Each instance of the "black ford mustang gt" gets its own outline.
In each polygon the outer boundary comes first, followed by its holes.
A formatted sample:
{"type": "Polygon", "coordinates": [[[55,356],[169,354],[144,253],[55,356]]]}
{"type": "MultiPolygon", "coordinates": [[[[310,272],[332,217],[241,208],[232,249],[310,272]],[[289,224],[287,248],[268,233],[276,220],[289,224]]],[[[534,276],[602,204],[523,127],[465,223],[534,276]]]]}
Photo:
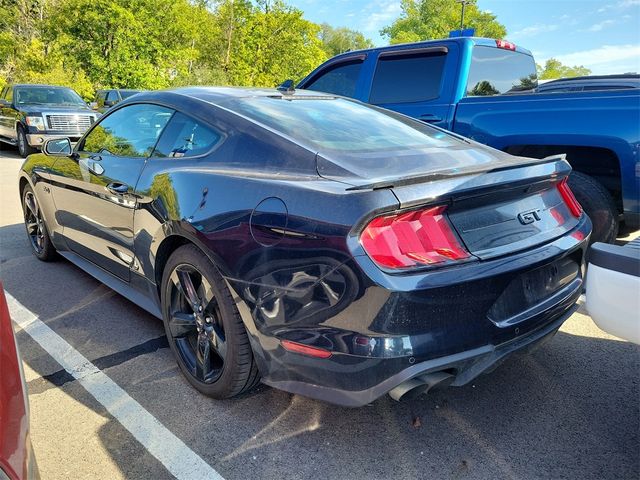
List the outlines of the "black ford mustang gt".
{"type": "Polygon", "coordinates": [[[169,343],[186,378],[198,390],[217,399],[241,394],[260,381],[277,388],[348,406],[361,406],[389,392],[395,399],[425,391],[437,384],[463,385],[510,354],[553,334],[572,312],[582,286],[583,259],[591,226],[566,184],[570,166],[560,157],[538,160],[514,157],[397,114],[339,97],[311,92],[217,88],[191,88],[142,94],[118,105],[98,121],[72,149],[67,139],[48,141],[42,153],[28,157],[19,178],[26,228],[36,257],[49,261],[56,252],[164,321],[169,343]]]}

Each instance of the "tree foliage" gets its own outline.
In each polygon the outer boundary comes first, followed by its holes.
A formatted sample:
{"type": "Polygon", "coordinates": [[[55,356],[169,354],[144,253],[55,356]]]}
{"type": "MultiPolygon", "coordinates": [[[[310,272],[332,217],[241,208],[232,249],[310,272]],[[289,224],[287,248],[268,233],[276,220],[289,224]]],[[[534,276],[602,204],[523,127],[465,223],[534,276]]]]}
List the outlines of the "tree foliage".
{"type": "Polygon", "coordinates": [[[366,38],[362,33],[343,27],[335,28],[326,23],[322,23],[320,33],[320,38],[322,42],[322,47],[326,54],[330,57],[352,50],[358,50],[371,48],[374,46],[372,41],[366,38]]]}
{"type": "Polygon", "coordinates": [[[0,87],[7,81],[60,84],[72,87],[88,100],[97,88],[128,88],[151,89],[201,84],[257,86],[272,87],[289,78],[297,81],[330,56],[349,49],[370,47],[372,43],[358,32],[313,23],[305,19],[302,11],[278,0],[3,0],[0,4],[0,87]]]}
{"type": "MultiPolygon", "coordinates": [[[[390,25],[381,30],[381,35],[389,39],[391,44],[421,41],[448,37],[450,31],[460,28],[461,5],[455,0],[401,0],[402,15],[390,25]]],[[[475,28],[477,36],[493,38],[503,38],[507,35],[505,26],[498,22],[494,14],[479,10],[475,4],[471,3],[465,7],[464,28],[475,28]]]]}
{"type": "Polygon", "coordinates": [[[566,78],[590,75],[591,70],[581,65],[579,66],[568,66],[564,65],[558,60],[554,58],[550,58],[545,63],[544,67],[538,64],[536,65],[539,79],[553,79],[566,78]]]}

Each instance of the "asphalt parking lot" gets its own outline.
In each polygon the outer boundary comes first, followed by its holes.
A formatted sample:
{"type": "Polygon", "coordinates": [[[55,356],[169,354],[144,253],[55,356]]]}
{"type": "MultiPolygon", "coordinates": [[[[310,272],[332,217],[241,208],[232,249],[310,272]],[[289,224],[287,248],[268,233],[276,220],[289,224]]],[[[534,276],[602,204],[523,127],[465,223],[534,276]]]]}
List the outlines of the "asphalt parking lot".
{"type": "Polygon", "coordinates": [[[155,422],[154,426],[179,441],[149,448],[164,438],[142,438],[126,428],[112,403],[109,410],[88,391],[79,376],[65,370],[30,334],[20,329],[17,335],[24,363],[30,398],[32,438],[42,478],[172,478],[168,464],[185,464],[182,473],[204,471],[230,479],[253,478],[483,478],[598,478],[635,479],[640,477],[640,348],[599,331],[583,309],[571,317],[555,337],[529,356],[514,357],[490,374],[479,378],[472,384],[397,404],[388,397],[360,409],[340,408],[262,386],[237,400],[214,401],[198,394],[182,377],[167,346],[162,323],[66,261],[43,264],[32,255],[24,230],[17,188],[17,172],[23,160],[6,147],[0,154],[0,276],[9,297],[13,317],[36,316],[71,347],[65,355],[79,353],[98,369],[86,375],[104,375],[109,389],[122,389],[117,399],[136,405],[155,422]],[[194,459],[200,459],[209,470],[190,468],[194,459]],[[185,449],[171,450],[175,444],[184,444],[185,449]],[[165,449],[159,461],[156,448],[165,449]]]}

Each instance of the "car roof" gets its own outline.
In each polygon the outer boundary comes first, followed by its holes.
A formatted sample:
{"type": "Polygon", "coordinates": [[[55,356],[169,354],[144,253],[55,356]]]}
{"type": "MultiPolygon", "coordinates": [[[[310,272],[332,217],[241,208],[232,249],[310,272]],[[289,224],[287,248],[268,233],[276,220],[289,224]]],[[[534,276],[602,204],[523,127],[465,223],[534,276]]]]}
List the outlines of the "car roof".
{"type": "Polygon", "coordinates": [[[632,74],[630,73],[628,74],[595,75],[572,77],[566,77],[549,81],[547,84],[565,82],[571,82],[575,81],[577,82],[600,81],[609,81],[614,82],[629,81],[633,82],[636,81],[640,81],[640,74],[632,74]]]}
{"type": "Polygon", "coordinates": [[[556,79],[538,85],[538,91],[542,92],[565,88],[592,87],[606,89],[618,88],[616,89],[630,88],[628,89],[640,88],[640,75],[631,74],[588,76],[556,79]]]}
{"type": "MultiPolygon", "coordinates": [[[[183,87],[174,89],[157,91],[144,91],[132,98],[131,102],[150,100],[174,99],[178,95],[188,97],[214,105],[218,105],[231,99],[269,97],[290,95],[294,98],[307,97],[316,98],[320,97],[325,98],[335,98],[337,95],[301,90],[296,90],[292,93],[284,93],[274,88],[228,87],[183,87]]],[[[129,98],[125,102],[130,103],[129,98]]]]}

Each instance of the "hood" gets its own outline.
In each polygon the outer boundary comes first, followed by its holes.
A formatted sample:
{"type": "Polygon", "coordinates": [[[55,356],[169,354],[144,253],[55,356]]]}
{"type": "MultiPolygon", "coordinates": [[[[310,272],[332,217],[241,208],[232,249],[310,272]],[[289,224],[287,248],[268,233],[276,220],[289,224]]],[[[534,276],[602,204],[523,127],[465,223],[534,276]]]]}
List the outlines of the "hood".
{"type": "Polygon", "coordinates": [[[86,114],[91,113],[95,114],[95,112],[90,108],[88,106],[84,107],[80,105],[40,105],[26,104],[18,106],[20,111],[22,111],[28,114],[40,114],[44,112],[49,113],[78,114],[86,114]]]}
{"type": "Polygon", "coordinates": [[[367,152],[359,154],[353,153],[317,153],[317,173],[324,178],[338,181],[360,188],[382,188],[397,185],[486,172],[540,162],[541,160],[517,157],[474,142],[465,143],[461,142],[452,145],[394,151],[385,151],[367,152]]]}

